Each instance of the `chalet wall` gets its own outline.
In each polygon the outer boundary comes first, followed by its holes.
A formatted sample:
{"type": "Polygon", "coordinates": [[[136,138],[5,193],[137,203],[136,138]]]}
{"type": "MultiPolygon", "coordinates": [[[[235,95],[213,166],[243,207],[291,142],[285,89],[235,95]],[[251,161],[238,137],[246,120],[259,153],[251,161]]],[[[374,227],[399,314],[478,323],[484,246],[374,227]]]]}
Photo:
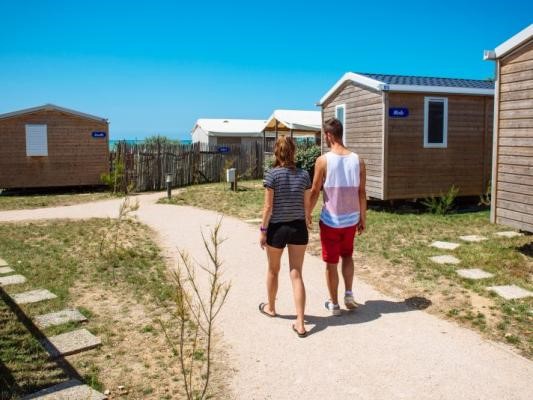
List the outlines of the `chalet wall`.
{"type": "Polygon", "coordinates": [[[478,195],[486,191],[490,179],[492,136],[493,100],[492,96],[440,95],[434,97],[448,97],[448,148],[424,148],[424,97],[432,95],[423,93],[388,93],[388,107],[400,107],[409,109],[409,116],[405,118],[389,118],[387,110],[387,146],[386,150],[387,166],[387,198],[393,199],[412,198],[420,198],[447,192],[453,184],[460,189],[460,195],[478,195]]]}
{"type": "Polygon", "coordinates": [[[495,196],[493,200],[493,221],[528,231],[533,232],[533,39],[499,61],[499,78],[497,83],[498,97],[498,113],[496,122],[498,133],[495,139],[495,171],[497,178],[494,184],[495,196]]]}
{"type": "Polygon", "coordinates": [[[107,123],[56,111],[47,110],[26,114],[0,120],[0,188],[19,188],[65,186],[92,185],[101,184],[100,174],[109,170],[108,129],[107,123]],[[26,143],[25,124],[47,124],[48,156],[44,157],[26,157],[26,143]],[[107,133],[106,138],[92,138],[92,131],[103,131],[107,133]]]}

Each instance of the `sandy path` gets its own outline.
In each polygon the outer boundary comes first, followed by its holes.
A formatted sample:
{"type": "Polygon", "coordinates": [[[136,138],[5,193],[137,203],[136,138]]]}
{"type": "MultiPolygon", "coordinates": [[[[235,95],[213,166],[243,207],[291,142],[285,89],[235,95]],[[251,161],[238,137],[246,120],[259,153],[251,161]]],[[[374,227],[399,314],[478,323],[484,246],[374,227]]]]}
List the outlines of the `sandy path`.
{"type": "MultiPolygon", "coordinates": [[[[300,340],[289,328],[294,315],[286,255],[280,281],[278,312],[283,314],[282,318],[270,319],[257,312],[257,304],[264,299],[265,255],[257,244],[257,227],[226,216],[223,222],[222,235],[228,239],[221,248],[225,263],[225,278],[232,281],[232,288],[218,325],[232,357],[231,363],[236,369],[232,384],[236,399],[341,399],[350,397],[362,399],[530,399],[533,379],[533,363],[515,354],[505,346],[485,340],[476,333],[421,311],[409,310],[401,301],[388,298],[364,283],[357,282],[355,290],[357,302],[363,304],[357,312],[339,317],[330,317],[323,308],[325,293],[322,261],[307,254],[304,270],[308,299],[307,312],[311,336],[300,340]]],[[[200,232],[213,226],[218,218],[215,213],[188,207],[153,204],[161,194],[138,195],[141,206],[138,212],[139,219],[157,231],[162,245],[169,256],[175,257],[178,247],[186,250],[198,260],[205,261],[200,232]]],[[[84,218],[116,215],[119,201],[113,200],[57,208],[0,212],[0,221],[51,218],[84,218]]]]}

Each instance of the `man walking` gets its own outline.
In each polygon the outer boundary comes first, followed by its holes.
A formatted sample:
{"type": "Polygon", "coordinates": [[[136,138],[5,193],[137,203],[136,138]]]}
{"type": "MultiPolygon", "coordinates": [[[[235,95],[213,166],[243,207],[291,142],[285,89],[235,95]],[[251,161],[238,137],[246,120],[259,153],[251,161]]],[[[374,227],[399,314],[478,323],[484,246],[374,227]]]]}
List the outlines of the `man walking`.
{"type": "Polygon", "coordinates": [[[349,311],[358,307],[354,299],[352,289],[354,274],[354,265],[352,257],[354,245],[354,238],[357,231],[359,235],[365,230],[366,210],[366,171],[364,162],[360,160],[358,155],[348,150],[343,143],[343,126],[338,119],[332,118],[325,122],[323,127],[326,144],[331,150],[318,158],[315,164],[314,177],[311,192],[311,211],[315,207],[322,187],[324,205],[320,215],[320,235],[322,251],[322,257],[326,264],[326,280],[330,297],[324,306],[334,315],[341,315],[338,299],[338,288],[339,282],[338,267],[339,259],[342,260],[342,274],[345,286],[344,304],[349,311]]]}

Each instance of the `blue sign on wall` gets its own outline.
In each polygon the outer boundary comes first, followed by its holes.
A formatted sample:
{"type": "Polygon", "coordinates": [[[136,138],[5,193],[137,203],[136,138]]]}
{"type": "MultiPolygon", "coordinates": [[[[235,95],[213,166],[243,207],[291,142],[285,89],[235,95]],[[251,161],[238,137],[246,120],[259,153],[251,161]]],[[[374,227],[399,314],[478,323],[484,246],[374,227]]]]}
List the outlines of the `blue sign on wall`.
{"type": "Polygon", "coordinates": [[[408,108],[389,108],[389,117],[396,118],[404,118],[409,116],[409,112],[408,108]]]}
{"type": "Polygon", "coordinates": [[[220,146],[222,147],[218,147],[217,150],[220,153],[228,153],[230,152],[230,148],[225,146],[220,146]]]}
{"type": "Polygon", "coordinates": [[[106,132],[94,131],[92,133],[92,137],[95,138],[105,138],[107,134],[106,132]]]}

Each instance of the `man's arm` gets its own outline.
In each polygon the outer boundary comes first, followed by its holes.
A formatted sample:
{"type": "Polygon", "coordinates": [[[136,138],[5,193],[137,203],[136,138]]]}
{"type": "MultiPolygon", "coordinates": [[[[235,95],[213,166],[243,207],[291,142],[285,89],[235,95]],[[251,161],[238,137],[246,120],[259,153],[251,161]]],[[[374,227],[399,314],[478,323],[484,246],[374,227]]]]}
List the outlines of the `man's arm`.
{"type": "Polygon", "coordinates": [[[360,178],[359,193],[360,215],[360,221],[358,225],[358,233],[361,234],[366,228],[366,213],[367,209],[366,186],[366,167],[364,161],[360,159],[360,178]]]}
{"type": "Polygon", "coordinates": [[[310,218],[318,200],[323,184],[326,171],[326,159],[324,155],[318,157],[315,163],[314,170],[314,176],[310,196],[309,203],[309,207],[306,211],[309,218],[310,218]]]}

